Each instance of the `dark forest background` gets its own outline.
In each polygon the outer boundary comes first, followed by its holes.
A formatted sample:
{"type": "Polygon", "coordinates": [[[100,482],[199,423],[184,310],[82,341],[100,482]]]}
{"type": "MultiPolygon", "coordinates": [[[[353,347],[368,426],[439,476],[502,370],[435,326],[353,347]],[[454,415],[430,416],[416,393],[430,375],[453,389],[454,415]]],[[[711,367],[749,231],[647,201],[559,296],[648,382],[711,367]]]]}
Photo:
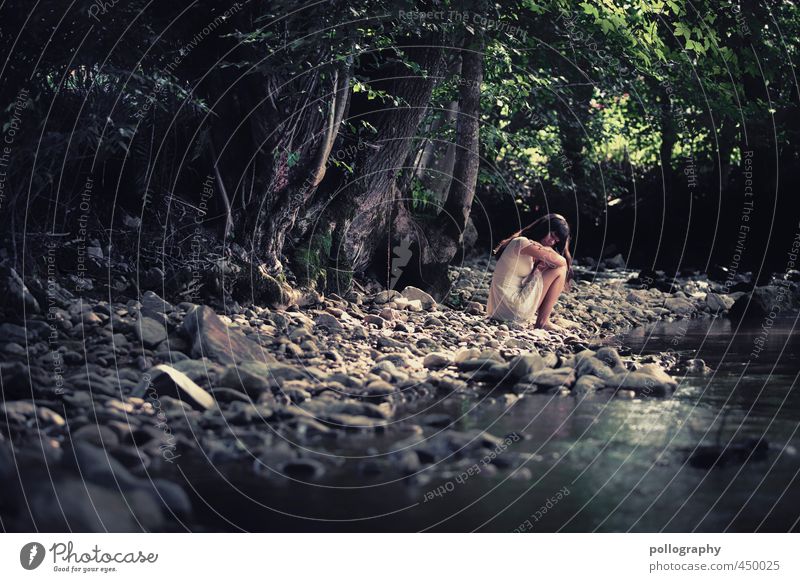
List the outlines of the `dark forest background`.
{"type": "Polygon", "coordinates": [[[352,1],[100,1],[8,0],[0,5],[2,60],[0,91],[3,119],[1,215],[8,257],[19,261],[27,237],[44,236],[67,242],[87,235],[99,249],[116,248],[158,258],[174,285],[188,284],[183,266],[200,255],[236,259],[243,274],[234,284],[242,296],[273,298],[290,283],[337,291],[349,288],[353,277],[371,276],[386,285],[416,284],[440,296],[447,289],[447,267],[471,253],[486,257],[498,241],[545,212],[561,212],[574,227],[573,255],[593,261],[620,253],[628,265],[640,269],[784,271],[798,227],[795,178],[800,172],[800,93],[795,72],[800,16],[796,2],[664,1],[352,1]]]}

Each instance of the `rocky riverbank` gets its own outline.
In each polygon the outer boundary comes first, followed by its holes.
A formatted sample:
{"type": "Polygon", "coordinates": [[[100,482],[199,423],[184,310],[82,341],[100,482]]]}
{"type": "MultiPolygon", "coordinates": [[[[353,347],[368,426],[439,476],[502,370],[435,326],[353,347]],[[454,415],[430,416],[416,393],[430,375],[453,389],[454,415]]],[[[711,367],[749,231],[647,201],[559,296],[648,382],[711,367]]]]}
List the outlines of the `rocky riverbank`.
{"type": "MultiPolygon", "coordinates": [[[[6,529],[96,531],[171,530],[192,522],[191,469],[199,462],[249,471],[269,485],[290,480],[313,483],[334,471],[347,472],[356,483],[360,475],[398,475],[419,482],[431,471],[457,467],[502,446],[510,436],[457,430],[447,415],[417,413],[429,403],[448,398],[507,405],[536,393],[579,399],[603,390],[622,398],[669,396],[678,384],[667,372],[678,363],[673,356],[639,358],[612,344],[613,336],[629,328],[663,320],[724,315],[744,293],[726,294],[704,279],[673,281],[666,292],[621,269],[598,270],[578,269],[578,280],[557,306],[554,322],[569,328],[563,335],[486,319],[483,312],[491,273],[488,263],[479,262],[452,271],[453,290],[445,306],[417,288],[318,297],[302,307],[215,306],[169,301],[151,290],[133,296],[117,293],[111,302],[96,296],[74,296],[55,281],[25,285],[13,269],[4,270],[5,302],[28,314],[25,320],[9,312],[0,327],[3,402],[0,406],[0,516],[6,529]],[[345,449],[361,452],[359,459],[339,458],[336,452],[345,449]],[[384,445],[379,456],[376,435],[384,445]]],[[[491,465],[494,471],[509,465],[510,455],[491,465]]]]}

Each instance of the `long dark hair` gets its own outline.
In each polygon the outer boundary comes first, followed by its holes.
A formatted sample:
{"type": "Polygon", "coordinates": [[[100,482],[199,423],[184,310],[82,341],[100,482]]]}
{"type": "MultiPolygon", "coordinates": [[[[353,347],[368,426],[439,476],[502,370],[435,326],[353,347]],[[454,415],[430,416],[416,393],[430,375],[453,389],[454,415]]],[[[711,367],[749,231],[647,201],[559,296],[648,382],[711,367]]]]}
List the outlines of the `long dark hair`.
{"type": "Polygon", "coordinates": [[[532,240],[539,242],[551,232],[557,235],[559,242],[553,246],[553,249],[564,257],[567,263],[567,270],[566,285],[568,289],[573,278],[572,257],[569,248],[571,233],[567,220],[561,214],[550,213],[539,218],[502,241],[495,248],[493,252],[498,260],[509,243],[516,238],[523,235],[532,240]]]}

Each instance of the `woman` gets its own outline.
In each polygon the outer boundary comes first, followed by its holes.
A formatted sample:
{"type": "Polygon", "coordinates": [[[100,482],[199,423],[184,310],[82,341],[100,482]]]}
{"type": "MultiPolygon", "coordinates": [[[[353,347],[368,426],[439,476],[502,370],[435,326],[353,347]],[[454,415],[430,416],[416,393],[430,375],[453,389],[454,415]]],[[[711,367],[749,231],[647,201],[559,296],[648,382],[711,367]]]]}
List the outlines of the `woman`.
{"type": "Polygon", "coordinates": [[[570,229],[566,219],[558,214],[547,214],[504,240],[493,251],[498,258],[492,280],[487,306],[487,314],[494,319],[522,322],[529,321],[535,317],[535,327],[551,331],[566,331],[548,320],[562,289],[568,288],[572,277],[572,258],[569,251],[570,229]]]}

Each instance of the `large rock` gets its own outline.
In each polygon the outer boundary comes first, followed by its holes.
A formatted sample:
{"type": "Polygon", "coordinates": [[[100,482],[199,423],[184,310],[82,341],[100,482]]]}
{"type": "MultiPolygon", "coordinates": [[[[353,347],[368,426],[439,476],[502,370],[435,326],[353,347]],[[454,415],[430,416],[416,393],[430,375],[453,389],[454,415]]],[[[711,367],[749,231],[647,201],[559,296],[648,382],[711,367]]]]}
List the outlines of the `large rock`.
{"type": "Polygon", "coordinates": [[[625,260],[622,254],[618,253],[612,257],[607,258],[603,260],[603,263],[606,268],[613,269],[624,269],[627,265],[625,260]]]}
{"type": "Polygon", "coordinates": [[[609,346],[605,346],[598,349],[595,354],[595,357],[617,371],[624,371],[625,367],[623,362],[616,349],[609,346]]]}
{"type": "Polygon", "coordinates": [[[15,269],[7,266],[0,266],[0,306],[10,313],[19,315],[20,317],[25,313],[40,313],[40,304],[31,293],[15,269]]]}
{"type": "Polygon", "coordinates": [[[575,379],[574,369],[565,367],[556,369],[544,369],[533,373],[522,378],[519,382],[526,383],[548,388],[557,388],[563,386],[569,387],[574,383],[575,379]]]}
{"type": "Polygon", "coordinates": [[[387,303],[391,301],[396,297],[400,296],[400,294],[397,290],[391,289],[390,290],[382,291],[376,294],[374,298],[374,303],[378,304],[382,304],[387,303]]]}
{"type": "Polygon", "coordinates": [[[298,380],[307,380],[309,375],[303,368],[275,362],[269,363],[251,361],[227,366],[220,382],[226,386],[237,389],[242,388],[245,392],[254,397],[266,391],[276,388],[285,381],[298,380]]]}
{"type": "Polygon", "coordinates": [[[509,373],[513,378],[518,379],[539,371],[545,368],[545,363],[543,358],[537,353],[530,352],[516,356],[509,362],[509,373]]]}
{"type": "Polygon", "coordinates": [[[167,331],[164,323],[160,322],[153,318],[144,316],[139,318],[135,326],[135,332],[137,337],[146,348],[154,348],[163,341],[167,339],[167,331]]]}
{"type": "Polygon", "coordinates": [[[162,364],[154,367],[148,372],[149,382],[146,377],[134,391],[134,395],[140,397],[152,397],[151,389],[160,397],[165,395],[177,398],[198,410],[207,410],[215,407],[215,400],[211,394],[199,386],[185,374],[170,366],[162,364]]]}
{"type": "Polygon", "coordinates": [[[171,313],[175,310],[174,306],[162,298],[152,291],[146,291],[142,296],[140,302],[142,304],[141,311],[143,315],[150,316],[160,313],[171,313]]]}
{"type": "Polygon", "coordinates": [[[435,299],[428,293],[414,286],[407,286],[402,292],[402,296],[410,300],[416,300],[420,301],[423,307],[427,309],[436,305],[435,299]]]}
{"type": "Polygon", "coordinates": [[[656,364],[646,364],[636,371],[632,372],[618,373],[611,379],[607,383],[621,390],[624,389],[632,390],[643,396],[662,396],[670,394],[674,391],[677,386],[677,382],[656,364]]]}
{"type": "Polygon", "coordinates": [[[736,321],[747,320],[760,320],[773,313],[777,314],[794,308],[793,290],[786,286],[774,284],[767,286],[757,287],[750,293],[740,296],[729,309],[729,316],[736,321]]]}
{"type": "Polygon", "coordinates": [[[577,395],[583,395],[591,393],[604,387],[606,383],[604,380],[593,375],[585,374],[578,378],[573,388],[573,392],[577,395]]]}
{"type": "Polygon", "coordinates": [[[695,307],[693,303],[685,298],[677,297],[670,297],[664,300],[664,307],[677,315],[686,317],[691,315],[695,312],[695,307]]]}
{"type": "Polygon", "coordinates": [[[452,357],[448,354],[441,352],[433,352],[426,355],[423,361],[423,367],[428,368],[435,369],[447,367],[453,362],[452,357]]]}
{"type": "Polygon", "coordinates": [[[726,313],[733,306],[735,299],[729,295],[726,295],[710,292],[706,294],[705,300],[706,304],[713,313],[721,312],[722,313],[726,313]]]}
{"type": "Polygon", "coordinates": [[[644,305],[649,303],[652,298],[648,291],[643,289],[633,289],[627,294],[626,301],[633,303],[642,304],[644,305]]]}
{"type": "Polygon", "coordinates": [[[576,366],[576,376],[581,377],[585,375],[591,375],[605,380],[609,380],[613,378],[615,374],[614,372],[607,364],[596,357],[591,356],[589,357],[585,357],[580,359],[576,366]]]}
{"type": "Polygon", "coordinates": [[[229,364],[251,360],[274,362],[274,357],[270,355],[257,344],[246,337],[241,331],[226,325],[211,308],[204,306],[197,306],[188,313],[182,322],[181,331],[190,341],[192,346],[192,357],[197,358],[206,357],[214,361],[224,364],[229,364]]]}

